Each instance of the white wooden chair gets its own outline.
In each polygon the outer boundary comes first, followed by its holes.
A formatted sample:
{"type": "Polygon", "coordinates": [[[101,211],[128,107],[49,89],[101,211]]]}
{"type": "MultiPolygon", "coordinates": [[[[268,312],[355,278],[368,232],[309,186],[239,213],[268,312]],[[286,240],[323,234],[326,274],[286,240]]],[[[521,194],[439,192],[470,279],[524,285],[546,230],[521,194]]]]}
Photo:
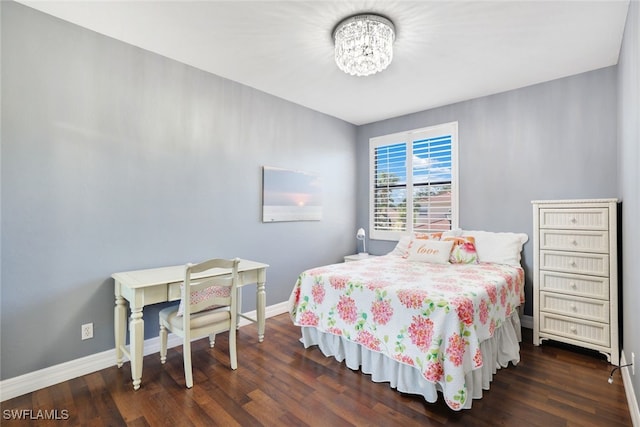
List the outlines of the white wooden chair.
{"type": "Polygon", "coordinates": [[[193,378],[191,360],[191,340],[210,336],[210,347],[214,346],[215,334],[229,330],[229,349],[230,365],[233,370],[237,369],[236,334],[238,265],[239,259],[232,260],[218,259],[213,259],[196,264],[187,264],[180,305],[166,308],[160,311],[159,315],[160,325],[160,351],[161,363],[166,363],[168,330],[183,338],[183,353],[186,387],[190,389],[193,385],[193,378]],[[230,274],[200,279],[200,273],[217,268],[230,269],[230,274]]]}

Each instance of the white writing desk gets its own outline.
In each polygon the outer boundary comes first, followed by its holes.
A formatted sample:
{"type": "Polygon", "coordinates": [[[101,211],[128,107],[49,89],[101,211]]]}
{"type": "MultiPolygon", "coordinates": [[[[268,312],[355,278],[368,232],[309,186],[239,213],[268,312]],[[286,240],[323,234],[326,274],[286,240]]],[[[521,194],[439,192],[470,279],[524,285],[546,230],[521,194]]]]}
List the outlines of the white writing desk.
{"type": "MultiPolygon", "coordinates": [[[[134,390],[139,389],[142,377],[144,332],[143,309],[145,305],[177,300],[181,298],[180,284],[184,282],[186,265],[175,266],[115,273],[111,276],[115,282],[115,298],[114,321],[116,356],[117,367],[123,367],[123,355],[127,356],[131,363],[131,368],[134,390]],[[128,350],[125,339],[126,333],[126,299],[132,312],[129,323],[130,339],[130,345],[128,350]]],[[[258,323],[258,339],[260,343],[264,340],[266,294],[265,290],[266,272],[267,264],[241,259],[238,267],[239,287],[249,284],[257,283],[257,319],[252,319],[239,313],[239,316],[258,323]]],[[[195,276],[200,278],[230,274],[230,269],[212,269],[195,276]]]]}

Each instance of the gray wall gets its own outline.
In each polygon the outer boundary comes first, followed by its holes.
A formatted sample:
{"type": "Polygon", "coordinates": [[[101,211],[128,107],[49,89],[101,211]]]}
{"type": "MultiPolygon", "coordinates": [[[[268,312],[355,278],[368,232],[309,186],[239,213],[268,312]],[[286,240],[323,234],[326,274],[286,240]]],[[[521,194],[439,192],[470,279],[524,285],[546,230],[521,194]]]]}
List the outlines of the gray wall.
{"type": "MultiPolygon", "coordinates": [[[[460,228],[496,231],[524,232],[530,236],[523,257],[527,277],[525,314],[532,314],[532,199],[609,198],[617,196],[616,177],[617,160],[616,143],[616,66],[541,84],[375,123],[359,127],[357,151],[358,187],[357,226],[368,226],[368,154],[369,138],[376,136],[458,120],[459,150],[460,228]]],[[[385,253],[394,247],[394,242],[370,241],[370,253],[385,253]]]]}
{"type": "MultiPolygon", "coordinates": [[[[267,306],[286,301],[298,274],[305,268],[335,262],[355,250],[355,126],[70,24],[13,2],[1,2],[2,59],[1,202],[2,259],[1,286],[1,379],[5,379],[113,348],[113,282],[109,276],[115,272],[198,261],[210,257],[241,257],[268,263],[267,306]],[[318,174],[323,181],[324,218],[320,222],[261,223],[261,167],[265,165],[297,169],[318,174]],[[93,321],[95,339],[80,341],[80,325],[93,321]]],[[[145,310],[145,337],[157,336],[157,306],[145,310]]],[[[255,287],[244,291],[243,311],[255,310],[255,287]]]]}
{"type": "Polygon", "coordinates": [[[618,179],[619,183],[619,196],[622,200],[622,261],[623,267],[622,282],[622,296],[623,338],[622,349],[629,364],[632,351],[636,356],[635,376],[631,377],[636,398],[640,404],[640,331],[638,327],[640,323],[640,262],[640,246],[638,242],[640,238],[640,147],[640,2],[631,0],[618,67],[619,91],[619,131],[618,135],[619,157],[618,179]]]}

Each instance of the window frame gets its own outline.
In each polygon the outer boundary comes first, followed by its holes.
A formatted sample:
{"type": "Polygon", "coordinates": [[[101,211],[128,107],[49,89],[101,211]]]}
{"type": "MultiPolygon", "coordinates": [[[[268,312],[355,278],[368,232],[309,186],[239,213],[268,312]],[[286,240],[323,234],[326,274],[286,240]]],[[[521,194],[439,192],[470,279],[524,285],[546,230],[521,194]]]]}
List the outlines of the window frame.
{"type": "Polygon", "coordinates": [[[451,212],[450,221],[452,230],[458,228],[459,218],[459,207],[458,146],[458,121],[442,124],[369,138],[369,234],[371,240],[398,240],[402,237],[413,234],[413,209],[406,208],[405,231],[375,230],[375,196],[376,186],[375,177],[376,148],[388,145],[405,144],[406,152],[405,156],[406,168],[406,190],[407,206],[414,206],[413,200],[414,188],[413,153],[413,142],[425,139],[440,137],[446,135],[451,135],[451,212]]]}

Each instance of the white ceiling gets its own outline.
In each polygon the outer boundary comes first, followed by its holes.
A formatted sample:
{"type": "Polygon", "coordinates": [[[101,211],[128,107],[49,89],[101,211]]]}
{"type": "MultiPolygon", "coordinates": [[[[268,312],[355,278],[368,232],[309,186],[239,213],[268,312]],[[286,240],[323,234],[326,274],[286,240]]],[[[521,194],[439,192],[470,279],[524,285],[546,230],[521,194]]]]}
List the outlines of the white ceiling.
{"type": "Polygon", "coordinates": [[[405,1],[295,1],[88,1],[20,0],[26,5],[114,38],[358,125],[526,86],[617,64],[629,0],[580,1],[441,0],[405,1]],[[343,73],[334,64],[331,30],[342,19],[357,12],[375,12],[391,18],[397,29],[393,63],[384,72],[368,77],[354,77],[343,73]]]}

